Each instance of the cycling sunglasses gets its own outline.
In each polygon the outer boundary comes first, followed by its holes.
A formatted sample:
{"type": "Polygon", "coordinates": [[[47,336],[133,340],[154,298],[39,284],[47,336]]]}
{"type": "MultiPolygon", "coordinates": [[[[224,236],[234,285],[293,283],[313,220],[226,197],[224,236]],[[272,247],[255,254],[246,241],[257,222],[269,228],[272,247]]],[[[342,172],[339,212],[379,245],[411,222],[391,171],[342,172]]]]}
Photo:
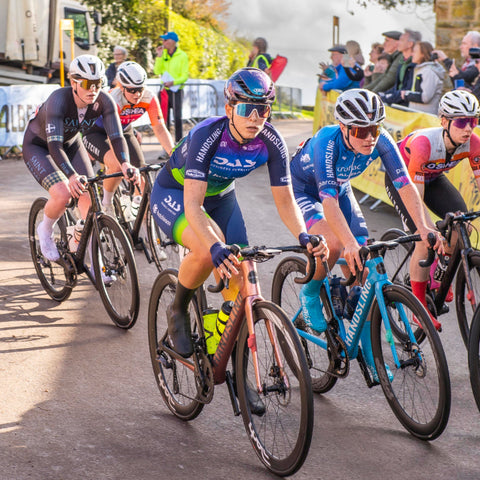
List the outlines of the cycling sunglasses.
{"type": "Polygon", "coordinates": [[[456,128],[463,129],[468,125],[472,128],[475,128],[478,124],[478,117],[456,117],[458,118],[449,119],[456,128]]]}
{"type": "Polygon", "coordinates": [[[381,126],[379,125],[371,125],[366,127],[358,126],[349,126],[348,128],[351,135],[356,138],[361,139],[365,139],[371,134],[373,138],[377,138],[380,134],[381,126]]]}
{"type": "Polygon", "coordinates": [[[143,92],[145,87],[141,86],[143,87],[138,87],[130,88],[124,87],[126,92],[128,92],[130,94],[141,93],[143,92]]]}
{"type": "Polygon", "coordinates": [[[73,80],[80,85],[83,89],[88,90],[90,90],[93,85],[97,90],[101,88],[103,83],[102,79],[97,80],[77,79],[74,78],[73,80]]]}
{"type": "Polygon", "coordinates": [[[271,105],[260,104],[237,103],[234,107],[236,114],[242,117],[248,118],[252,115],[253,111],[256,111],[259,118],[269,118],[271,111],[271,105]]]}

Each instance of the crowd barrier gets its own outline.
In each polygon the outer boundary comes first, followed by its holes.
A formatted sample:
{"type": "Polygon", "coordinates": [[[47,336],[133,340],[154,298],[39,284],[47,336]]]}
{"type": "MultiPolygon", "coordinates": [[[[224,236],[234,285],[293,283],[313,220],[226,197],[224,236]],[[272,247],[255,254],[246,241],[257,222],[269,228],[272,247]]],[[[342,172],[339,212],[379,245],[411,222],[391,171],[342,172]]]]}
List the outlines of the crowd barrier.
{"type": "MultiPolygon", "coordinates": [[[[397,142],[403,138],[409,133],[420,128],[436,127],[441,125],[439,118],[433,115],[424,113],[395,108],[386,106],[386,114],[385,127],[397,142]]],[[[468,161],[464,161],[445,174],[460,192],[470,211],[480,210],[480,196],[468,161]]],[[[376,199],[391,205],[390,201],[386,193],[384,183],[384,173],[380,158],[377,158],[365,171],[362,175],[351,180],[352,186],[376,199]]],[[[339,93],[334,91],[324,93],[318,90],[315,104],[313,135],[321,128],[326,125],[337,123],[334,117],[334,105],[339,93]]],[[[480,127],[474,130],[480,135],[480,127]]]]}

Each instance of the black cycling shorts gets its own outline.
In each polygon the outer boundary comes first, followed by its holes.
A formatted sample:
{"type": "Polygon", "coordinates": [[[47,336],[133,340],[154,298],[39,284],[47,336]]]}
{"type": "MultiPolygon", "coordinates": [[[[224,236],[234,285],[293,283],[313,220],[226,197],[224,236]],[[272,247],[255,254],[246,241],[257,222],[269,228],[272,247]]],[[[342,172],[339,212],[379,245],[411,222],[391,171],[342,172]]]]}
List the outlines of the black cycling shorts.
{"type": "MultiPolygon", "coordinates": [[[[467,207],[459,191],[453,185],[443,173],[431,181],[424,184],[424,203],[434,214],[443,219],[448,212],[467,212],[467,207]]],[[[401,199],[397,190],[394,186],[387,173],[385,173],[385,181],[386,191],[388,196],[392,202],[395,209],[400,216],[404,224],[410,232],[414,233],[417,230],[413,221],[401,199]]]]}

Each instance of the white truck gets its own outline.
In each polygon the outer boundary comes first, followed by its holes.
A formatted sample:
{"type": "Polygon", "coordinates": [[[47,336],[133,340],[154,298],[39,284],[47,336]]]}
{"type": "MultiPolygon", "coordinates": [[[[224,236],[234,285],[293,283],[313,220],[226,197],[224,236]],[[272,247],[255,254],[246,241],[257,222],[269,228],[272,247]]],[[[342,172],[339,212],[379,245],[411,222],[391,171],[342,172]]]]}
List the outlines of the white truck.
{"type": "Polygon", "coordinates": [[[87,8],[78,1],[74,0],[0,0],[0,63],[0,85],[8,85],[42,83],[59,83],[60,55],[62,53],[66,69],[71,61],[71,44],[70,31],[62,30],[64,52],[60,52],[60,19],[74,19],[74,56],[82,54],[96,54],[96,45],[100,39],[100,29],[101,19],[97,12],[89,12],[87,8]]]}

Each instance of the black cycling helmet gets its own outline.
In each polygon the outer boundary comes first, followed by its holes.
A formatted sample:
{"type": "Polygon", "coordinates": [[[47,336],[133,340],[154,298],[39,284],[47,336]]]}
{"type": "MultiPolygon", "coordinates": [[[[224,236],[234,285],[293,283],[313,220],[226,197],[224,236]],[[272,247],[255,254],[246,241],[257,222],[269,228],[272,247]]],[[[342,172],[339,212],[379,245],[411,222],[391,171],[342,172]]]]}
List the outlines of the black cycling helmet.
{"type": "Polygon", "coordinates": [[[249,103],[253,103],[272,104],[275,99],[275,89],[273,81],[266,73],[259,69],[250,67],[239,69],[227,80],[224,91],[225,97],[228,103],[233,104],[238,102],[249,103]]]}

